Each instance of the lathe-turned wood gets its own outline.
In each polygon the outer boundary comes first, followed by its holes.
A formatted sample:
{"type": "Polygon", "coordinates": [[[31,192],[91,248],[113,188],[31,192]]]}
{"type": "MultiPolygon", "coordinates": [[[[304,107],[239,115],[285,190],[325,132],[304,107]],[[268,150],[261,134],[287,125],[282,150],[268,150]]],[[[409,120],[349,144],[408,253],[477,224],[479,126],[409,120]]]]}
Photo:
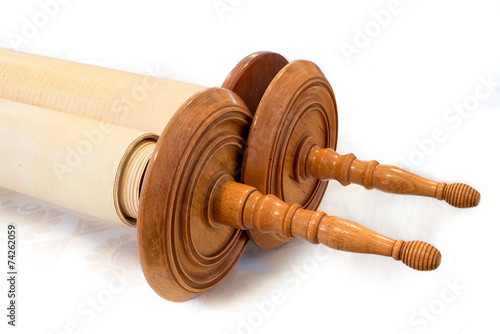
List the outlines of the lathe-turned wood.
{"type": "Polygon", "coordinates": [[[223,175],[239,180],[244,143],[251,123],[252,117],[241,100],[235,94],[223,89],[208,89],[189,98],[169,122],[158,141],[145,174],[140,197],[137,238],[139,254],[143,271],[150,286],[162,297],[174,301],[182,301],[190,299],[212,288],[226,277],[241,256],[248,242],[246,232],[230,226],[216,225],[211,218],[209,203],[217,179],[223,175]]]}
{"type": "MultiPolygon", "coordinates": [[[[289,203],[298,203],[308,209],[316,209],[323,195],[327,180],[334,179],[345,185],[352,183],[362,184],[368,189],[374,188],[398,194],[423,195],[445,200],[450,204],[457,207],[472,207],[479,203],[479,193],[467,185],[438,183],[415,175],[395,167],[383,166],[374,161],[366,162],[357,160],[353,154],[341,156],[335,152],[338,126],[336,101],[332,88],[320,69],[310,61],[295,61],[282,68],[267,88],[256,111],[247,142],[244,159],[244,172],[243,183],[253,186],[265,194],[272,194],[289,203]]],[[[270,249],[278,247],[289,240],[278,234],[265,234],[251,228],[248,232],[252,240],[261,248],[270,249]]]]}
{"type": "Polygon", "coordinates": [[[433,270],[440,264],[440,254],[432,245],[419,241],[406,242],[388,238],[350,221],[307,209],[317,207],[327,184],[314,177],[308,170],[307,162],[312,155],[310,168],[322,170],[324,165],[315,166],[316,153],[310,153],[317,147],[336,147],[337,123],[335,100],[329,84],[314,64],[307,62],[298,62],[288,65],[283,57],[270,53],[260,53],[242,60],[223,85],[239,92],[252,109],[251,113],[237,95],[225,89],[211,89],[199,92],[200,87],[160,80],[156,90],[148,86],[153,78],[109,70],[43,59],[43,63],[59,68],[57,73],[35,64],[36,56],[18,55],[11,52],[0,52],[5,60],[0,75],[8,88],[1,91],[5,97],[35,104],[46,104],[63,112],[76,111],[82,115],[134,127],[138,126],[152,128],[157,134],[169,122],[147,162],[151,146],[130,155],[130,169],[136,171],[128,174],[123,185],[134,184],[133,191],[118,197],[125,205],[127,214],[133,216],[138,212],[138,245],[141,264],[148,282],[159,295],[170,300],[180,301],[192,298],[215,286],[227,275],[241,255],[248,240],[243,230],[247,230],[262,248],[273,248],[296,236],[337,249],[391,256],[418,270],[433,270]],[[131,91],[145,84],[153,91],[143,103],[135,103],[132,109],[116,108],[131,91]],[[261,192],[252,187],[238,183],[240,178],[254,184],[264,180],[261,192]],[[79,88],[69,84],[73,79],[70,68],[79,73],[79,88]],[[256,114],[251,135],[245,144],[255,108],[256,114]],[[249,146],[250,152],[241,164],[245,145],[249,146]],[[262,193],[274,193],[287,200],[282,202],[275,196],[262,193]],[[50,91],[44,91],[44,82],[50,83],[50,91]],[[175,114],[176,106],[180,101],[185,101],[175,114]],[[31,81],[29,92],[22,87],[31,81]],[[185,96],[197,91],[191,98],[185,96]],[[170,92],[170,98],[161,92],[170,92]],[[146,170],[143,179],[141,171],[146,170]]]}
{"type": "Polygon", "coordinates": [[[367,189],[377,189],[389,193],[415,195],[431,197],[445,201],[451,205],[460,208],[467,208],[477,206],[481,197],[478,191],[467,185],[458,183],[448,184],[429,180],[394,166],[381,165],[376,161],[366,161],[358,160],[354,154],[340,155],[332,149],[320,149],[318,145],[310,149],[305,162],[305,168],[302,169],[304,177],[313,177],[322,180],[336,180],[344,186],[354,183],[363,186],[367,189]]]}
{"type": "Polygon", "coordinates": [[[243,148],[252,117],[242,101],[232,92],[222,89],[209,89],[195,95],[185,103],[171,120],[159,139],[147,168],[140,196],[138,224],[138,246],[141,265],[148,282],[159,295],[169,300],[180,301],[190,299],[216,285],[227,275],[241,255],[247,243],[247,238],[243,230],[252,229],[264,234],[279,235],[284,238],[302,237],[314,243],[320,243],[336,249],[390,256],[417,270],[432,270],[438,267],[440,262],[440,253],[431,245],[421,242],[406,243],[388,238],[350,221],[328,216],[321,212],[301,209],[299,204],[288,204],[271,195],[265,196],[253,187],[236,182],[240,177],[243,148]]]}
{"type": "Polygon", "coordinates": [[[256,52],[246,57],[240,61],[228,75],[221,87],[233,91],[244,101],[252,115],[254,115],[262,97],[271,82],[281,69],[288,64],[287,60],[279,54],[270,52],[256,52]]]}
{"type": "Polygon", "coordinates": [[[361,225],[343,218],[328,216],[323,212],[302,209],[299,204],[291,205],[280,200],[275,195],[264,195],[254,188],[240,183],[225,181],[217,190],[212,203],[214,220],[218,223],[245,230],[252,229],[264,233],[279,233],[290,238],[297,237],[305,239],[314,244],[320,243],[334,249],[352,252],[374,254],[392,257],[396,260],[400,260],[411,268],[418,270],[435,270],[441,262],[440,252],[430,244],[420,241],[405,242],[401,240],[394,240],[373,231],[361,225]]]}
{"type": "MultiPolygon", "coordinates": [[[[259,113],[271,113],[268,118],[272,124],[280,112],[272,108],[285,108],[286,120],[291,126],[278,121],[278,126],[261,124],[251,131],[259,135],[249,137],[249,147],[253,150],[259,145],[269,145],[268,149],[277,154],[269,171],[268,189],[260,189],[265,193],[271,192],[288,201],[300,203],[306,207],[313,209],[317,207],[323,195],[326,185],[312,178],[304,178],[303,170],[307,152],[303,150],[312,144],[335,149],[337,122],[335,100],[328,82],[318,68],[303,72],[305,62],[288,63],[281,55],[269,52],[259,52],[246,57],[233,69],[222,86],[239,94],[254,114],[266,90],[267,92],[259,113]],[[295,149],[297,136],[301,138],[299,145],[302,154],[293,171],[289,171],[289,162],[284,161],[289,155],[287,150],[295,149]],[[308,142],[303,139],[304,127],[309,127],[313,135],[308,142]],[[329,136],[321,136],[321,131],[326,131],[329,136]],[[286,178],[294,172],[294,180],[286,178]],[[270,136],[280,136],[274,139],[266,141],[270,136]],[[281,165],[287,169],[282,174],[281,165]]],[[[114,123],[159,134],[172,115],[185,100],[203,87],[130,73],[0,49],[0,97],[21,102],[114,123]]],[[[443,198],[452,205],[466,207],[479,202],[479,194],[466,185],[454,184],[443,190],[443,198]]],[[[266,119],[265,115],[255,115],[256,123],[266,119]]],[[[253,182],[251,174],[248,181],[260,188],[259,182],[253,182]]]]}

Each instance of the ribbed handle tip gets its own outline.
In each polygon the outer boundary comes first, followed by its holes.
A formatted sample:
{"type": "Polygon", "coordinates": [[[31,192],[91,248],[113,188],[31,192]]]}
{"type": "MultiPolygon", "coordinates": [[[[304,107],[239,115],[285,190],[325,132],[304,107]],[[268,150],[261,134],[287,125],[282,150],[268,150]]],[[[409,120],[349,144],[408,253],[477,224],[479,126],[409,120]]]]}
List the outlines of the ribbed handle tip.
{"type": "Polygon", "coordinates": [[[480,193],[473,188],[465,184],[461,183],[453,183],[445,186],[443,192],[443,199],[449,204],[455,207],[460,208],[467,208],[474,207],[478,205],[480,200],[480,193]]]}
{"type": "Polygon", "coordinates": [[[400,239],[396,245],[395,249],[393,251],[393,256],[396,260],[400,260],[409,267],[416,270],[425,271],[434,270],[438,268],[441,262],[441,255],[438,249],[426,242],[420,241],[416,241],[404,242],[400,239]]]}

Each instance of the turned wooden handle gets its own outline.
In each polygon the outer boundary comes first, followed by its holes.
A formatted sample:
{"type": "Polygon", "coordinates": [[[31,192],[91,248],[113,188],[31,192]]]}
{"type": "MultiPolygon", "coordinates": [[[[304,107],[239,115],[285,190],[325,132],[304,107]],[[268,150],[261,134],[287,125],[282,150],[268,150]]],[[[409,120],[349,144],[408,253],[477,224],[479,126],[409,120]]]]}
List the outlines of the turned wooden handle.
{"type": "Polygon", "coordinates": [[[386,192],[397,194],[402,194],[426,196],[435,198],[439,200],[444,200],[449,204],[458,208],[467,208],[477,206],[480,200],[480,193],[473,188],[465,184],[459,183],[449,184],[432,181],[419,176],[394,166],[380,165],[377,161],[373,160],[368,162],[356,159],[355,155],[351,153],[344,155],[340,155],[330,148],[322,149],[317,146],[313,146],[306,158],[305,167],[304,171],[307,177],[314,177],[323,180],[336,180],[345,186],[351,183],[362,185],[367,189],[377,189],[386,192]]]}
{"type": "Polygon", "coordinates": [[[264,195],[254,188],[243,184],[230,181],[226,181],[220,185],[212,198],[211,204],[213,221],[222,224],[245,230],[250,229],[255,229],[263,233],[278,233],[287,237],[299,237],[315,244],[319,243],[335,249],[352,252],[375,254],[392,257],[396,260],[400,260],[411,268],[424,271],[436,269],[440,264],[442,254],[433,246],[423,241],[412,241],[394,240],[373,231],[361,225],[343,218],[328,216],[322,212],[302,209],[299,204],[289,204],[282,201],[273,195],[264,195]]]}

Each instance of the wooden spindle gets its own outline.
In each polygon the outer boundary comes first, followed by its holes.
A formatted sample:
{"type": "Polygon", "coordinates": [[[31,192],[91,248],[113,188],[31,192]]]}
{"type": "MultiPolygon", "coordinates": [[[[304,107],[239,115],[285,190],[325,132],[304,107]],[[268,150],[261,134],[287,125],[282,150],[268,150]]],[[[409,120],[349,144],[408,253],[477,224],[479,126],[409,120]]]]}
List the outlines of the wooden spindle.
{"type": "MultiPolygon", "coordinates": [[[[280,63],[281,69],[268,86],[258,105],[246,144],[242,182],[256,188],[264,194],[273,194],[285,202],[301,204],[306,209],[315,210],[319,205],[326,189],[328,180],[337,180],[344,185],[354,183],[392,193],[428,196],[443,200],[456,207],[463,208],[477,206],[480,199],[479,193],[471,187],[459,183],[449,184],[432,181],[413,174],[396,167],[379,165],[376,161],[365,162],[357,160],[354,154],[340,155],[335,152],[337,144],[338,126],[337,106],[332,87],[320,69],[312,62],[300,60],[286,64],[280,63]]],[[[262,249],[273,249],[289,241],[279,233],[262,233],[256,229],[249,229],[248,232],[252,240],[262,249]]],[[[233,70],[243,79],[251,76],[245,73],[244,61],[240,67],[233,70]]],[[[377,113],[377,107],[369,112],[377,113]]]]}
{"type": "Polygon", "coordinates": [[[449,204],[458,208],[468,208],[478,206],[480,199],[480,193],[468,185],[458,183],[448,184],[429,180],[394,166],[380,165],[376,160],[368,161],[358,160],[354,154],[341,155],[329,148],[323,149],[316,145],[311,148],[304,162],[305,166],[304,171],[306,177],[313,177],[322,180],[335,180],[344,186],[354,183],[363,186],[367,189],[377,189],[388,193],[423,196],[444,200],[449,204]]]}
{"type": "Polygon", "coordinates": [[[210,89],[195,95],[180,108],[176,115],[169,123],[160,137],[149,162],[141,189],[137,227],[138,250],[145,276],[151,286],[159,295],[170,300],[179,301],[190,299],[212,288],[226,276],[241,255],[247,243],[246,231],[256,231],[263,235],[279,235],[280,239],[288,240],[298,237],[336,249],[347,251],[382,255],[394,258],[417,270],[433,270],[439,266],[441,257],[439,251],[428,243],[416,241],[406,242],[389,238],[348,220],[329,216],[322,212],[303,209],[300,204],[290,204],[272,195],[264,195],[255,188],[239,182],[245,175],[245,166],[240,165],[247,132],[252,120],[251,114],[240,99],[232,92],[221,89],[210,89]]]}
{"type": "MultiPolygon", "coordinates": [[[[313,92],[306,96],[298,95],[300,107],[314,106],[311,113],[293,113],[285,127],[269,131],[264,127],[264,135],[252,134],[247,138],[253,114],[236,94],[224,89],[209,89],[200,91],[200,87],[160,80],[150,87],[150,77],[43,59],[44,63],[55,66],[37,66],[37,57],[3,51],[0,55],[6,65],[0,68],[5,86],[0,96],[18,102],[4,100],[5,112],[17,112],[13,118],[4,117],[4,130],[0,132],[5,141],[4,152],[14,157],[1,160],[0,167],[16,176],[2,179],[0,184],[87,213],[137,226],[138,251],[145,277],[156,292],[163,297],[175,301],[188,300],[214,287],[229,273],[247,245],[246,229],[255,240],[255,234],[278,236],[279,242],[298,237],[339,250],[390,256],[417,270],[433,270],[439,266],[441,257],[437,249],[425,242],[393,240],[356,223],[317,211],[304,209],[294,199],[310,198],[308,205],[317,205],[327,184],[305,174],[300,181],[307,186],[293,189],[297,170],[306,170],[307,152],[302,144],[307,135],[315,132],[326,133],[327,141],[317,141],[318,145],[335,147],[336,120],[322,128],[322,121],[330,117],[318,110],[323,106],[336,107],[326,99],[316,104],[316,97],[320,92],[312,84],[313,92]],[[56,189],[48,166],[62,156],[69,141],[73,140],[76,147],[83,145],[77,134],[83,134],[87,144],[90,124],[102,120],[123,124],[107,136],[100,134],[97,146],[85,154],[87,168],[77,169],[56,189]],[[272,195],[265,195],[255,188],[234,181],[252,180],[252,172],[278,186],[278,191],[263,191],[293,197],[285,202],[272,195]],[[145,85],[152,90],[142,105],[134,103],[132,109],[117,113],[115,108],[128,94],[145,85]],[[255,161],[246,153],[242,163],[242,155],[246,147],[254,148],[260,145],[261,152],[274,151],[281,155],[276,159],[268,159],[267,154],[258,154],[255,161]],[[29,112],[31,141],[20,128],[23,110],[29,112]],[[76,116],[64,114],[74,102],[79,115],[97,119],[69,120],[76,116]],[[29,144],[22,163],[18,164],[16,146],[20,143],[29,144]],[[47,82],[50,93],[38,91],[39,82],[47,82]],[[53,73],[42,70],[58,66],[58,74],[47,79],[53,73]],[[143,133],[130,127],[151,128],[153,133],[143,133]],[[283,178],[275,183],[272,177],[278,169],[283,178]],[[72,96],[69,103],[62,103],[59,96],[72,96]],[[162,133],[156,145],[142,140],[156,141],[155,133],[162,133]],[[46,119],[53,127],[38,127],[46,119]],[[64,72],[81,80],[76,84],[64,72]],[[106,205],[103,210],[98,210],[96,201],[106,205]],[[269,168],[261,168],[260,163],[273,163],[269,168]],[[152,112],[145,118],[141,112],[146,109],[152,112]],[[294,156],[306,159],[299,165],[294,156]],[[81,86],[77,95],[73,90],[75,86],[81,86]],[[93,176],[94,182],[81,181],[93,176]],[[157,112],[163,114],[157,118],[152,116],[157,112]],[[58,126],[67,121],[73,125],[58,126]],[[177,106],[185,100],[176,112],[177,106]]],[[[279,110],[270,113],[271,122],[264,121],[259,110],[266,107],[275,87],[274,81],[265,89],[272,76],[288,79],[290,73],[279,70],[287,61],[273,54],[263,53],[239,64],[247,69],[225,82],[253,102],[248,104],[256,109],[254,125],[281,125],[279,110]],[[258,75],[261,67],[266,69],[266,76],[258,75]]],[[[463,191],[462,186],[442,190],[443,197],[461,198],[453,188],[463,191]]],[[[301,80],[300,76],[292,76],[291,84],[301,80]]],[[[275,100],[282,105],[286,100],[276,96],[275,100]]],[[[288,95],[296,92],[286,85],[288,95]]]]}
{"type": "Polygon", "coordinates": [[[374,254],[392,257],[396,260],[400,260],[411,268],[424,271],[436,269],[440,265],[441,257],[440,252],[433,246],[425,242],[419,241],[406,242],[402,240],[393,240],[352,221],[338,217],[328,216],[322,212],[302,209],[299,204],[289,204],[282,201],[274,195],[264,195],[253,187],[230,181],[221,184],[212,199],[211,207],[214,222],[244,230],[253,229],[263,233],[277,233],[289,238],[299,237],[315,244],[320,243],[334,249],[351,252],[374,254]]]}

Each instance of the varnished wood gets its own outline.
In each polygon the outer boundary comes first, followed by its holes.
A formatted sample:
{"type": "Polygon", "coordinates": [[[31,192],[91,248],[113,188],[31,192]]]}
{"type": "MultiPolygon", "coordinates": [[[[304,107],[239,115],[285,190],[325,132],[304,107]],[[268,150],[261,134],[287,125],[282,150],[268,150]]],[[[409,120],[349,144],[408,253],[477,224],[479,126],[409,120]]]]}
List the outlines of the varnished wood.
{"type": "MultiPolygon", "coordinates": [[[[245,58],[233,69],[224,82],[223,87],[232,90],[242,97],[252,114],[259,110],[255,118],[256,135],[249,138],[249,155],[258,156],[262,153],[270,156],[265,190],[258,182],[254,182],[255,174],[263,174],[263,167],[256,158],[252,164],[247,164],[254,172],[248,172],[248,181],[265,193],[274,193],[285,200],[300,203],[309,208],[317,208],[326,186],[314,178],[304,178],[302,172],[307,159],[303,154],[299,160],[292,160],[290,151],[299,149],[302,155],[313,143],[323,148],[336,148],[334,143],[325,143],[329,138],[321,138],[321,132],[330,133],[330,142],[336,138],[337,124],[335,99],[329,83],[317,67],[305,65],[309,62],[295,62],[290,64],[279,54],[268,52],[257,52],[245,58]],[[303,136],[310,131],[310,142],[303,136]],[[257,146],[269,146],[261,151],[257,146]],[[290,163],[296,164],[290,171],[290,163]],[[274,110],[285,107],[284,111],[274,110]],[[287,178],[293,173],[294,179],[287,178]],[[270,114],[266,118],[263,113],[270,114]]],[[[0,49],[0,82],[2,86],[0,97],[34,105],[110,122],[128,127],[141,129],[159,134],[170,118],[184,101],[203,87],[130,73],[0,49]]],[[[457,207],[476,206],[479,201],[479,193],[464,184],[451,184],[435,195],[457,207]]],[[[411,194],[412,189],[423,188],[423,184],[417,185],[413,182],[406,182],[408,188],[401,187],[399,183],[386,191],[411,194]]],[[[382,175],[383,168],[379,166],[376,173],[382,175]]],[[[390,178],[386,177],[381,182],[386,184],[390,178]]],[[[383,186],[373,186],[377,189],[383,186]]]]}
{"type": "MultiPolygon", "coordinates": [[[[356,183],[361,174],[364,185],[375,186],[385,183],[367,176],[366,170],[376,172],[376,163],[356,162],[349,154],[350,164],[346,164],[347,159],[319,147],[336,147],[337,131],[336,105],[331,88],[321,72],[313,63],[302,61],[288,65],[282,56],[270,53],[258,53],[243,59],[223,85],[240,93],[256,113],[254,121],[243,100],[227,89],[206,89],[188,98],[175,114],[171,114],[173,104],[169,104],[168,118],[162,118],[167,124],[149,160],[146,150],[130,155],[130,173],[123,178],[133,185],[131,194],[121,194],[129,215],[134,215],[137,210],[136,195],[140,188],[137,237],[140,260],[147,281],[160,296],[173,301],[188,300],[212,288],[223,280],[241,256],[248,242],[246,229],[260,247],[273,248],[297,236],[339,250],[390,256],[417,270],[434,270],[440,265],[440,252],[430,244],[420,241],[405,242],[386,237],[349,220],[314,211],[322,197],[327,184],[320,179],[337,179],[337,171],[325,172],[331,164],[349,170],[346,181],[343,173],[338,177],[343,181],[356,183]],[[254,184],[263,181],[257,188],[237,182],[242,180],[254,184]],[[253,132],[246,143],[251,123],[253,132]],[[242,157],[246,145],[249,153],[242,157]]],[[[443,199],[458,186],[444,187],[436,186],[443,199]]],[[[108,104],[93,114],[99,119],[114,116],[105,114],[108,104]]],[[[108,89],[112,91],[114,73],[92,68],[109,76],[108,89]]],[[[57,90],[53,88],[51,98],[41,98],[37,103],[54,102],[57,90]]],[[[123,78],[130,78],[128,84],[141,78],[122,73],[123,78]]],[[[10,75],[17,82],[23,82],[11,70],[10,75]]],[[[85,84],[93,89],[94,94],[108,94],[85,84]]],[[[157,130],[162,124],[149,119],[157,130]]],[[[79,111],[86,114],[91,109],[87,106],[79,111]]],[[[67,86],[54,81],[59,88],[67,86]]],[[[39,73],[38,80],[45,75],[39,73]]]]}
{"type": "Polygon", "coordinates": [[[480,194],[470,186],[456,183],[452,184],[441,183],[429,180],[394,166],[381,165],[376,161],[359,161],[354,154],[340,155],[332,149],[322,149],[317,146],[313,146],[310,151],[305,162],[300,165],[305,165],[303,177],[311,177],[323,180],[335,180],[344,186],[354,183],[363,186],[367,189],[377,189],[388,193],[414,195],[431,197],[440,200],[444,200],[451,205],[460,208],[467,208],[477,206],[480,199],[480,194]]]}
{"type": "Polygon", "coordinates": [[[186,301],[214,287],[225,278],[241,256],[248,242],[246,233],[233,227],[214,224],[209,213],[209,200],[218,179],[223,175],[239,181],[243,148],[252,117],[241,100],[232,92],[221,89],[208,89],[193,96],[181,107],[171,120],[160,137],[146,172],[141,191],[137,229],[138,250],[142,268],[149,285],[162,297],[174,301],[186,301]]]}
{"type": "MultiPolygon", "coordinates": [[[[432,181],[408,172],[396,167],[379,165],[376,161],[365,162],[356,159],[354,154],[340,155],[335,152],[338,125],[336,101],[332,88],[320,69],[313,62],[303,61],[295,61],[283,67],[269,85],[258,107],[251,127],[244,159],[244,169],[243,182],[253,186],[263,193],[272,194],[289,203],[298,203],[308,209],[316,209],[321,200],[328,180],[336,180],[345,185],[352,183],[364,185],[368,190],[373,188],[397,194],[428,196],[444,200],[455,207],[464,208],[478,205],[480,198],[479,193],[471,187],[459,183],[449,184],[432,181]]],[[[252,240],[261,248],[270,249],[278,247],[289,240],[278,234],[269,233],[265,234],[251,228],[248,232],[252,240]]]]}
{"type": "MultiPolygon", "coordinates": [[[[245,151],[242,182],[255,187],[264,194],[272,194],[289,203],[298,203],[306,209],[315,210],[320,204],[328,183],[314,178],[304,178],[295,172],[298,168],[295,157],[309,151],[313,144],[335,148],[337,143],[338,124],[337,111],[333,91],[319,68],[310,61],[295,61],[284,67],[277,75],[267,89],[257,109],[249,134],[245,151]]],[[[272,233],[263,234],[255,230],[248,230],[250,237],[261,249],[273,249],[289,241],[281,235],[272,233]]]]}
{"type": "Polygon", "coordinates": [[[243,230],[257,231],[264,235],[272,234],[287,240],[298,237],[344,251],[367,253],[390,256],[417,270],[434,270],[440,265],[440,253],[432,246],[423,242],[405,242],[388,238],[349,220],[328,216],[324,213],[302,209],[299,204],[290,204],[280,200],[275,195],[264,195],[253,187],[239,183],[244,143],[252,118],[244,103],[232,92],[222,89],[208,89],[197,94],[188,100],[174,116],[160,137],[146,172],[140,197],[138,224],[138,246],[141,263],[147,281],[159,295],[169,300],[182,301],[190,299],[214,287],[227,275],[241,255],[247,243],[247,237],[243,230]]]}
{"type": "Polygon", "coordinates": [[[352,252],[373,254],[392,257],[396,260],[400,260],[411,268],[418,270],[434,270],[439,266],[441,259],[440,252],[434,247],[426,242],[418,241],[405,242],[401,240],[394,240],[373,231],[361,225],[343,218],[328,216],[322,212],[302,209],[299,204],[289,204],[282,201],[273,195],[264,195],[252,187],[243,184],[230,181],[226,181],[220,185],[213,198],[213,214],[215,222],[246,230],[256,230],[263,234],[270,233],[277,233],[290,238],[299,237],[315,244],[320,243],[334,249],[352,252]]]}
{"type": "Polygon", "coordinates": [[[233,91],[244,101],[252,115],[255,113],[262,97],[269,85],[280,70],[288,64],[287,60],[279,54],[270,52],[256,52],[246,57],[240,61],[228,75],[221,87],[233,91]]]}

